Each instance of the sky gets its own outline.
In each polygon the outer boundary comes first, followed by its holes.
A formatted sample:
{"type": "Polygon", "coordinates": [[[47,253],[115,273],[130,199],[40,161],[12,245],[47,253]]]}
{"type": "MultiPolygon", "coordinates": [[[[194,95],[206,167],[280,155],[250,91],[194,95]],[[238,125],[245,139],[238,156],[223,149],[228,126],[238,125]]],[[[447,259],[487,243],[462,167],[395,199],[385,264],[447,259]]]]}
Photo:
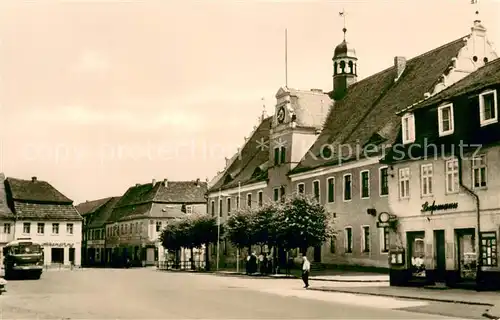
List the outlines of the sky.
{"type": "MultiPolygon", "coordinates": [[[[131,186],[156,180],[190,180],[212,178],[224,167],[226,157],[231,157],[250,135],[264,108],[268,114],[274,113],[275,94],[285,83],[285,27],[288,35],[288,87],[300,89],[332,89],[332,59],[334,47],[342,41],[343,20],[338,11],[346,10],[347,41],[355,48],[358,58],[358,80],[391,66],[395,56],[413,57],[468,34],[474,18],[475,6],[468,0],[454,0],[276,1],[194,1],[190,0],[96,1],[39,1],[1,0],[0,5],[0,171],[9,177],[29,179],[33,176],[49,182],[77,204],[83,201],[121,195],[131,186]]],[[[492,43],[500,44],[500,0],[480,0],[480,16],[492,43]]]]}

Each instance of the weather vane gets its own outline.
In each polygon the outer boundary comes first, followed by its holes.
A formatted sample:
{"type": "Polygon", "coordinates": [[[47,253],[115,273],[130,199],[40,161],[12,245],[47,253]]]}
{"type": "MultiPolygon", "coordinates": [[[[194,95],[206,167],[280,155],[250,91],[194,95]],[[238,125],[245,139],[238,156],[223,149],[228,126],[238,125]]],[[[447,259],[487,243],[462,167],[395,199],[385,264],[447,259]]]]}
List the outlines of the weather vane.
{"type": "MultiPolygon", "coordinates": [[[[343,18],[343,22],[344,26],[343,28],[344,36],[344,41],[345,39],[345,34],[347,30],[346,27],[346,18],[347,14],[343,8],[341,12],[339,12],[339,16],[343,18]]],[[[471,0],[474,1],[476,0],[471,0]]]]}
{"type": "Polygon", "coordinates": [[[476,20],[479,20],[479,1],[477,0],[471,0],[471,4],[475,5],[476,11],[475,10],[476,20]]]}

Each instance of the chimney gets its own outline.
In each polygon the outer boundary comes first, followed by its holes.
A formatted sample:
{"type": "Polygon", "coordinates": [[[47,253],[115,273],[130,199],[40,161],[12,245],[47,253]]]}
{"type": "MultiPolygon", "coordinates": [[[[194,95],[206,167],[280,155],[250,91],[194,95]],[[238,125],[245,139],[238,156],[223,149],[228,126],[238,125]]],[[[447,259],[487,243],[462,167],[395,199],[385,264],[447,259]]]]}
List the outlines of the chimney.
{"type": "Polygon", "coordinates": [[[37,181],[37,177],[35,176],[34,176],[31,178],[32,182],[36,182],[37,181]]]}
{"type": "Polygon", "coordinates": [[[196,186],[198,186],[199,188],[200,184],[200,178],[197,178],[196,181],[196,186]]]}
{"type": "Polygon", "coordinates": [[[163,182],[163,184],[166,188],[168,185],[168,179],[164,179],[163,182]]]}
{"type": "Polygon", "coordinates": [[[156,183],[156,180],[154,179],[152,179],[152,186],[154,187],[156,183]]]}
{"type": "Polygon", "coordinates": [[[396,82],[399,79],[403,72],[406,66],[406,58],[401,56],[396,56],[394,59],[394,64],[396,71],[396,76],[394,81],[396,82]]]}

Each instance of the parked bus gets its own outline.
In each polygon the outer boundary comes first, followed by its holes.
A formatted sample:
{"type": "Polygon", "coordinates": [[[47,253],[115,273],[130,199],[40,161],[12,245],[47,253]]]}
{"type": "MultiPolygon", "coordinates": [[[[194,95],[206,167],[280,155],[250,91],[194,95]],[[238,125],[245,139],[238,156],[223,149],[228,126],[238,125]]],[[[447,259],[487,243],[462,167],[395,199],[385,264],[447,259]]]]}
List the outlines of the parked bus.
{"type": "Polygon", "coordinates": [[[44,255],[42,246],[38,243],[33,241],[29,238],[22,238],[10,242],[3,248],[5,275],[5,279],[21,278],[22,279],[28,278],[33,279],[40,279],[43,269],[44,255]]]}

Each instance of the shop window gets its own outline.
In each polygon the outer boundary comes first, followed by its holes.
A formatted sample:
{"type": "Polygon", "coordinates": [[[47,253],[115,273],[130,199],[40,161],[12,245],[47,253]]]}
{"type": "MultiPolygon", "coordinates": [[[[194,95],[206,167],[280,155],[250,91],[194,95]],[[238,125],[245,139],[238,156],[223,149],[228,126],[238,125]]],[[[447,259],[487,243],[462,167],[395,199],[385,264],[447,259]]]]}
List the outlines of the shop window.
{"type": "Polygon", "coordinates": [[[458,238],[458,245],[460,277],[463,279],[467,279],[472,280],[476,278],[477,267],[477,263],[475,239],[475,233],[474,229],[470,229],[466,230],[457,230],[458,238]]]}
{"type": "Polygon", "coordinates": [[[411,267],[412,276],[417,277],[426,277],[425,254],[425,248],[424,233],[418,233],[416,234],[411,234],[408,238],[410,247],[411,267]]]}
{"type": "Polygon", "coordinates": [[[496,232],[485,232],[481,234],[481,244],[482,262],[482,266],[495,267],[497,266],[497,253],[496,236],[496,232]]]}

